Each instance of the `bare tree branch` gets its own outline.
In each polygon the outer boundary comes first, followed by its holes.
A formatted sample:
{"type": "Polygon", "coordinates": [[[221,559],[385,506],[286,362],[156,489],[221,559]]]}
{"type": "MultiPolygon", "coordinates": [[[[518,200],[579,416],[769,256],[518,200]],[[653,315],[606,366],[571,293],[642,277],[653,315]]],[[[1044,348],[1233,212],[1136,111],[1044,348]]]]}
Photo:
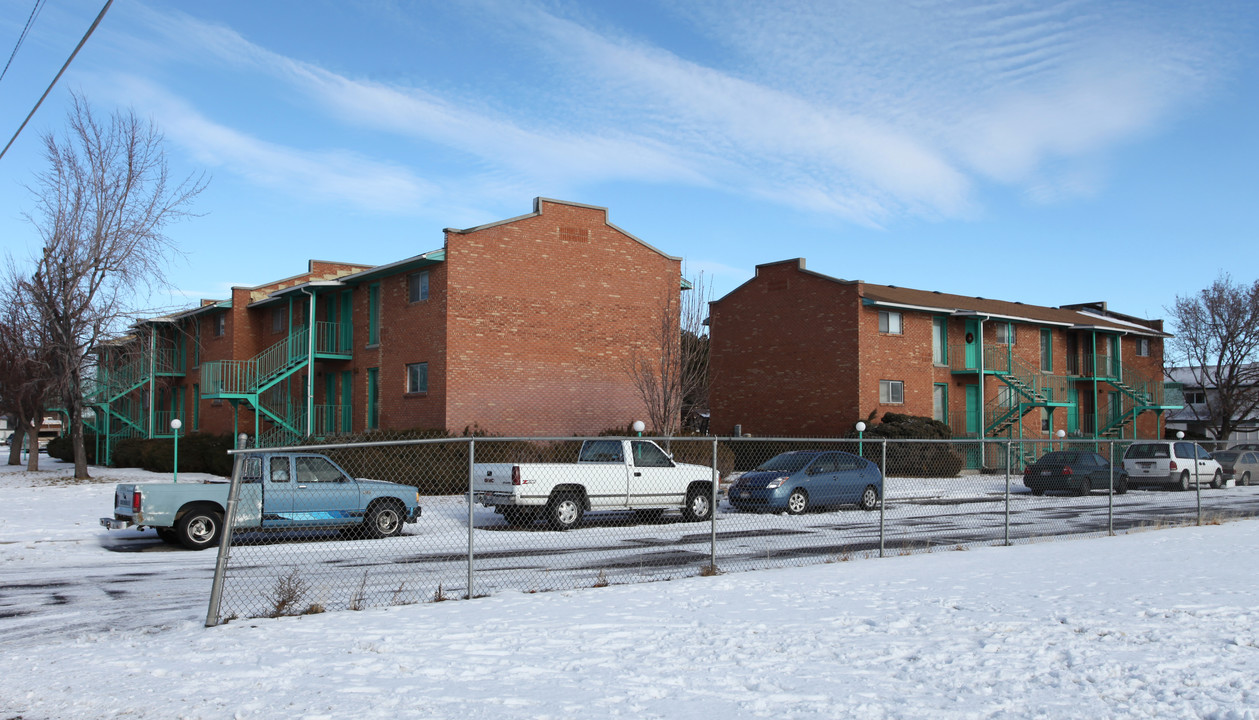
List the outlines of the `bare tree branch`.
{"type": "Polygon", "coordinates": [[[1235,283],[1227,273],[1220,275],[1211,286],[1192,296],[1177,296],[1175,303],[1168,311],[1177,333],[1168,343],[1169,359],[1173,364],[1186,366],[1194,381],[1204,392],[1208,417],[1204,419],[1216,438],[1227,439],[1238,422],[1254,415],[1259,408],[1259,281],[1249,285],[1235,283]]]}
{"type": "Polygon", "coordinates": [[[130,316],[128,303],[163,282],[169,257],[180,252],[164,231],[168,224],[191,215],[188,207],[205,186],[204,177],[190,177],[175,186],[171,183],[161,135],[151,123],[140,121],[133,112],[114,112],[106,122],[98,119],[82,96],[74,95],[64,139],[50,133],[43,138],[48,167],[29,189],[35,201],[35,211],[26,215],[43,240],[42,252],[34,259],[35,271],[22,285],[48,333],[52,373],[71,424],[77,478],[88,477],[83,442],[84,377],[90,371],[91,351],[107,334],[121,330],[120,322],[130,316]]]}
{"type": "Polygon", "coordinates": [[[647,409],[649,426],[655,431],[667,437],[674,435],[685,422],[687,411],[706,406],[708,382],[708,339],[706,325],[708,293],[702,273],[690,289],[671,293],[663,301],[655,324],[645,329],[642,337],[632,342],[626,364],[626,372],[647,409]]]}

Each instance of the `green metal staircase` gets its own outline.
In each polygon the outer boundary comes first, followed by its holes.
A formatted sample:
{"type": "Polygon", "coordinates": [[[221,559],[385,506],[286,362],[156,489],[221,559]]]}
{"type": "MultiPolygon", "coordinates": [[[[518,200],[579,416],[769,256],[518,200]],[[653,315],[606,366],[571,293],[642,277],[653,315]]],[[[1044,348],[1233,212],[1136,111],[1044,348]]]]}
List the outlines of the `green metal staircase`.
{"type": "Polygon", "coordinates": [[[1107,378],[1106,382],[1118,391],[1120,402],[1115,408],[1108,401],[1104,410],[1097,415],[1105,420],[1099,423],[1098,436],[1119,440],[1135,422],[1137,416],[1144,412],[1177,409],[1183,405],[1177,397],[1167,397],[1177,393],[1177,388],[1168,389],[1172,384],[1143,375],[1125,363],[1119,363],[1114,377],[1107,378]]]}
{"type": "MultiPolygon", "coordinates": [[[[307,366],[311,360],[311,342],[309,329],[303,326],[249,360],[208,361],[201,364],[201,392],[204,399],[222,399],[248,403],[255,412],[271,424],[266,430],[259,429],[257,441],[259,447],[272,447],[292,444],[307,436],[306,404],[291,402],[292,393],[282,393],[280,398],[269,398],[273,390],[307,366]]],[[[351,351],[347,328],[339,323],[317,322],[314,353],[316,359],[349,359],[351,351]]]]}

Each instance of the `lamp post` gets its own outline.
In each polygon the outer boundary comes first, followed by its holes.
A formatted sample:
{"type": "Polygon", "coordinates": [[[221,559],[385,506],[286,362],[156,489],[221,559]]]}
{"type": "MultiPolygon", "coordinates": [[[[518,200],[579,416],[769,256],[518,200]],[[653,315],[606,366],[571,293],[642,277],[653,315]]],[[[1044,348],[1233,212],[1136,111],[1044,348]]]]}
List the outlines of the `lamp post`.
{"type": "Polygon", "coordinates": [[[173,482],[177,483],[178,479],[178,449],[179,431],[182,426],[181,420],[177,418],[171,420],[170,426],[174,433],[174,463],[173,482]]]}
{"type": "Polygon", "coordinates": [[[1066,431],[1063,429],[1058,429],[1055,434],[1059,440],[1059,449],[1061,450],[1065,449],[1064,439],[1066,435],[1066,431]]]}
{"type": "Polygon", "coordinates": [[[643,432],[645,428],[645,424],[641,421],[636,421],[632,424],[632,428],[634,432],[636,432],[638,437],[641,437],[643,432]]]}
{"type": "Polygon", "coordinates": [[[1183,440],[1185,433],[1182,431],[1177,431],[1176,436],[1177,440],[1183,440]]]}
{"type": "Polygon", "coordinates": [[[864,457],[863,452],[863,434],[867,427],[866,423],[862,421],[858,421],[855,426],[858,433],[859,444],[858,447],[858,455],[864,457]]]}

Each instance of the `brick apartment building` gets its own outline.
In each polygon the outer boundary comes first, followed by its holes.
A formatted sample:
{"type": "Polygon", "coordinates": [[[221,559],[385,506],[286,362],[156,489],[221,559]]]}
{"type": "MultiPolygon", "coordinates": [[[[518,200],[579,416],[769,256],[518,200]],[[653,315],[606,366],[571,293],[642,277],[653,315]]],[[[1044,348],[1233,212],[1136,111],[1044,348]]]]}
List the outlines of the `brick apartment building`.
{"type": "Polygon", "coordinates": [[[563,436],[597,432],[645,417],[644,407],[624,367],[631,347],[658,353],[658,316],[682,288],[680,258],[669,256],[608,222],[605,208],[537,198],[533,213],[468,229],[446,229],[443,248],[378,267],[310,260],[307,272],[258,287],[235,287],[228,301],[203,301],[201,307],[137,323],[134,334],[99,348],[101,368],[92,401],[106,437],[171,435],[170,419],[181,417],[184,432],[249,433],[265,446],[290,442],[305,435],[330,436],[373,429],[439,428],[457,432],[472,427],[502,435],[563,436]]]}
{"type": "Polygon", "coordinates": [[[932,417],[949,424],[956,438],[1047,439],[1060,429],[1077,438],[1154,438],[1162,435],[1163,412],[1181,406],[1177,390],[1162,381],[1164,331],[1161,320],[1144,320],[1112,312],[1102,303],[1047,307],[838,279],[807,270],[803,258],[758,265],[755,277],[710,305],[712,429],[719,436],[740,430],[756,436],[846,436],[857,422],[889,412],[932,417]]]}

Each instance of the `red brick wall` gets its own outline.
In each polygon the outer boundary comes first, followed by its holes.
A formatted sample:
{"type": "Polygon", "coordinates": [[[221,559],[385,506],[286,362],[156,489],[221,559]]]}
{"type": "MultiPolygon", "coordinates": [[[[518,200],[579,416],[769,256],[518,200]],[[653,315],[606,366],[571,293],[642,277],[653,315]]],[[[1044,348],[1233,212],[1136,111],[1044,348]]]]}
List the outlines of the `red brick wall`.
{"type": "Polygon", "coordinates": [[[560,435],[595,432],[646,418],[644,407],[625,369],[629,345],[637,335],[649,345],[667,296],[678,297],[680,282],[680,260],[664,256],[608,224],[605,209],[539,201],[540,213],[468,232],[448,231],[446,239],[448,365],[446,423],[456,433],[471,424],[497,434],[560,435]]]}
{"type": "Polygon", "coordinates": [[[847,433],[858,419],[858,376],[856,345],[859,300],[856,287],[799,271],[796,261],[759,266],[755,278],[711,305],[710,405],[712,433],[722,435],[732,433],[735,424],[740,424],[744,433],[760,436],[823,436],[847,433]]]}

